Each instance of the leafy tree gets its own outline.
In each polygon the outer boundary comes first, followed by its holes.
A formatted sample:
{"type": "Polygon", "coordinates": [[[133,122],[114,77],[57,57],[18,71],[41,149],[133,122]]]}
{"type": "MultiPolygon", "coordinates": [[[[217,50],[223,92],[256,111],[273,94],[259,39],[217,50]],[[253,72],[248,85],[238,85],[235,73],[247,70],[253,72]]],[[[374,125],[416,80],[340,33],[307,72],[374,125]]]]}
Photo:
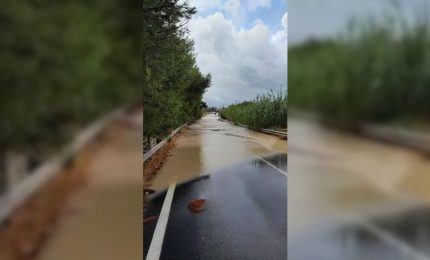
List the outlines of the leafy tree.
{"type": "Polygon", "coordinates": [[[202,75],[197,66],[192,41],[188,38],[186,25],[191,17],[196,13],[196,8],[190,7],[187,2],[175,0],[156,1],[150,0],[144,0],[143,19],[144,24],[143,35],[143,43],[144,85],[143,94],[144,116],[144,135],[148,137],[155,136],[162,136],[178,125],[197,119],[201,116],[201,102],[203,94],[210,85],[211,77],[202,75]]]}

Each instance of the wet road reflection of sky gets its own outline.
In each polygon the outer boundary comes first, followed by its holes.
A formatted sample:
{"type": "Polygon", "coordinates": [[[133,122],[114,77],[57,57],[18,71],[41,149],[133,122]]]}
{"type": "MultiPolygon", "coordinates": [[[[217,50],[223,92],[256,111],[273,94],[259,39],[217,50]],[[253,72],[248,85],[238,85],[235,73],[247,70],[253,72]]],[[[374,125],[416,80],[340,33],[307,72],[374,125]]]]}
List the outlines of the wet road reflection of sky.
{"type": "MultiPolygon", "coordinates": [[[[176,186],[160,259],[202,259],[206,260],[225,259],[275,259],[283,260],[287,258],[287,177],[277,171],[287,171],[287,156],[283,154],[276,154],[265,158],[272,166],[259,159],[248,159],[222,168],[209,175],[198,177],[192,180],[176,186]],[[188,202],[198,198],[205,199],[205,210],[198,214],[193,213],[187,208],[188,202]]],[[[153,198],[145,207],[145,217],[158,216],[166,193],[161,193],[153,198]]],[[[144,225],[145,252],[147,252],[157,223],[153,222],[144,225]]]]}

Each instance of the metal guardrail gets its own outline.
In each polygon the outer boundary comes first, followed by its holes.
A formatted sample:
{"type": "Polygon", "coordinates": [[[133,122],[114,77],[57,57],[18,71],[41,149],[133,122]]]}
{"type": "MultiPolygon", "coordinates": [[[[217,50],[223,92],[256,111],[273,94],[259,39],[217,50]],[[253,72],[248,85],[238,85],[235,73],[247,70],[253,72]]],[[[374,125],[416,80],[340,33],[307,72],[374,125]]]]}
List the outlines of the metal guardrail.
{"type": "Polygon", "coordinates": [[[144,162],[154,155],[167,141],[175,135],[184,127],[188,124],[186,123],[176,129],[168,136],[166,138],[151,149],[148,152],[144,153],[143,160],[144,162]]]}
{"type": "Polygon", "coordinates": [[[268,129],[258,129],[258,131],[265,133],[279,136],[279,137],[287,139],[288,138],[288,134],[289,133],[280,131],[268,129]]]}
{"type": "MultiPolygon", "coordinates": [[[[375,140],[389,143],[409,148],[419,152],[425,153],[430,155],[430,134],[411,129],[397,128],[392,126],[373,124],[364,124],[358,128],[360,134],[365,137],[375,139],[375,140]]],[[[324,117],[315,113],[298,110],[290,110],[290,116],[291,115],[311,121],[320,123],[324,121],[324,117]]]]}
{"type": "Polygon", "coordinates": [[[21,205],[26,201],[39,189],[63,168],[65,162],[72,156],[78,152],[90,142],[115,119],[120,117],[124,111],[123,109],[117,109],[94,123],[77,135],[73,142],[64,148],[58,155],[41,165],[19,184],[4,194],[0,199],[0,224],[4,221],[21,205]]]}
{"type": "Polygon", "coordinates": [[[286,132],[279,131],[270,129],[254,128],[252,128],[246,125],[237,123],[224,119],[220,118],[221,121],[229,122],[230,123],[239,126],[247,128],[251,130],[260,132],[273,135],[280,137],[284,139],[288,139],[288,133],[286,132]]]}
{"type": "Polygon", "coordinates": [[[383,126],[377,125],[369,125],[362,126],[361,133],[368,137],[376,139],[394,144],[398,144],[430,155],[430,134],[412,130],[402,129],[383,126]]]}

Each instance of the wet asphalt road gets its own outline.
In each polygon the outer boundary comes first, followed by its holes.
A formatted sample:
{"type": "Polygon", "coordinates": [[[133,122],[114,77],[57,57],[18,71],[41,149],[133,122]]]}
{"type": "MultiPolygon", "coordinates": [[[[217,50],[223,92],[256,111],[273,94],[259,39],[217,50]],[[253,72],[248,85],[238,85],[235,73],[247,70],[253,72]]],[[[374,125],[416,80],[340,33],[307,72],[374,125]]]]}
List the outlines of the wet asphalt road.
{"type": "Polygon", "coordinates": [[[312,226],[298,236],[296,235],[289,236],[289,244],[288,259],[295,260],[342,260],[346,259],[351,260],[373,259],[378,260],[425,260],[430,259],[430,207],[418,207],[420,208],[406,210],[399,212],[393,212],[356,221],[352,221],[341,224],[332,220],[322,221],[318,224],[312,226]]]}
{"type": "MultiPolygon", "coordinates": [[[[290,140],[288,203],[288,233],[287,228],[287,179],[276,175],[277,171],[260,160],[247,160],[220,170],[216,167],[202,167],[200,172],[210,172],[208,176],[177,186],[161,253],[161,259],[271,259],[314,260],[430,260],[430,167],[430,160],[411,151],[362,138],[339,133],[308,122],[291,118],[289,132],[295,137],[290,140]],[[196,215],[187,210],[188,202],[197,198],[207,198],[206,211],[196,215]],[[282,180],[284,186],[280,185],[278,178],[282,180]],[[288,236],[288,254],[287,249],[287,232],[288,236]]],[[[249,158],[260,153],[248,153],[255,148],[245,146],[242,150],[224,148],[241,147],[239,140],[247,141],[247,134],[220,124],[207,118],[189,132],[200,138],[202,142],[190,142],[205,146],[200,152],[202,165],[218,166],[240,151],[247,151],[240,154],[249,158]],[[237,137],[237,139],[229,139],[225,137],[237,137]]],[[[165,192],[150,202],[146,208],[147,215],[159,215],[165,192]]],[[[149,247],[156,222],[145,225],[145,253],[149,247]]],[[[269,160],[286,172],[286,155],[278,155],[269,160]]],[[[181,169],[176,162],[166,173],[171,174],[181,169]]],[[[179,155],[177,161],[185,161],[179,155]]]]}
{"type": "MultiPolygon", "coordinates": [[[[176,186],[172,202],[161,250],[160,259],[287,259],[287,154],[276,154],[263,159],[253,158],[216,171],[176,186]],[[186,207],[192,199],[206,199],[205,211],[195,214],[186,207]]],[[[145,207],[145,217],[159,216],[167,192],[163,192],[150,200],[145,207]]],[[[155,220],[144,225],[144,238],[145,258],[149,250],[156,226],[159,221],[155,220]]]]}

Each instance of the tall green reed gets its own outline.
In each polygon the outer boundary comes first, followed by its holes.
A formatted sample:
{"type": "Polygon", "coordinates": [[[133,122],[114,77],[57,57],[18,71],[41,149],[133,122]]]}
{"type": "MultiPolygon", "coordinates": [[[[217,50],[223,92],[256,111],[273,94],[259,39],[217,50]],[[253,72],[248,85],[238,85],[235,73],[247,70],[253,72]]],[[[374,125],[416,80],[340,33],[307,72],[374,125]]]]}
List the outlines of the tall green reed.
{"type": "Polygon", "coordinates": [[[353,126],[365,122],[384,122],[406,117],[430,118],[430,20],[427,11],[419,15],[412,21],[403,18],[391,16],[383,20],[372,19],[366,23],[362,23],[336,38],[310,41],[289,48],[289,93],[293,107],[314,111],[347,126],[353,126]]]}
{"type": "Polygon", "coordinates": [[[244,124],[254,128],[287,128],[287,94],[279,92],[275,94],[272,90],[271,92],[257,96],[254,100],[234,104],[221,109],[220,112],[221,117],[240,124],[244,124]]]}

